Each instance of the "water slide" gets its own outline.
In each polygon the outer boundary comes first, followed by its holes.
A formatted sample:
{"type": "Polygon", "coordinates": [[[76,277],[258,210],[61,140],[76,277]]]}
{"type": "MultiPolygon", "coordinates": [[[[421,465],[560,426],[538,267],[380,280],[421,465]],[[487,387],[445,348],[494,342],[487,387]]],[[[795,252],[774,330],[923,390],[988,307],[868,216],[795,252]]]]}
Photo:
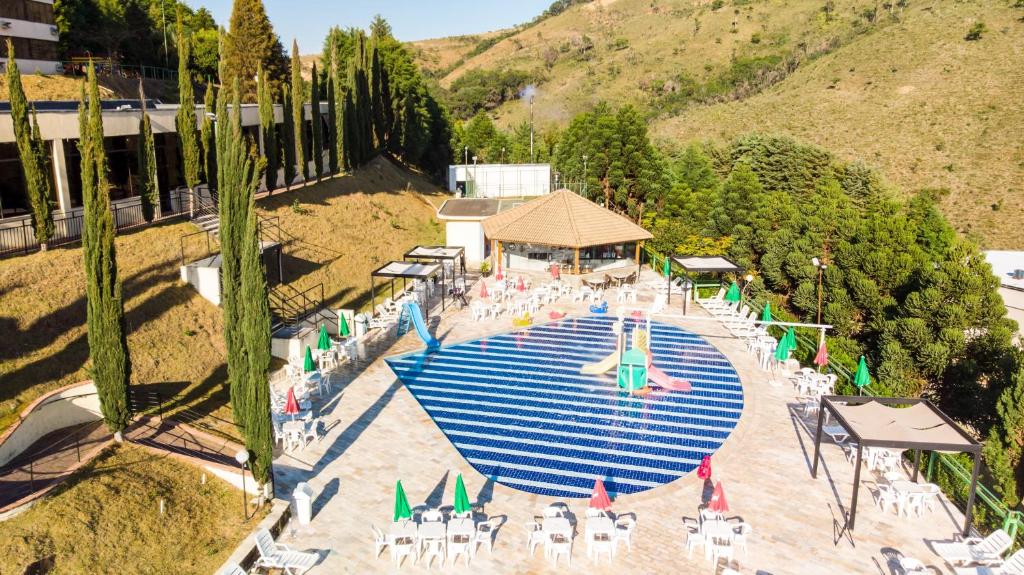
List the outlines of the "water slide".
{"type": "Polygon", "coordinates": [[[616,368],[618,361],[618,351],[614,351],[599,362],[583,365],[579,373],[584,374],[597,375],[605,373],[616,368]]]}
{"type": "Polygon", "coordinates": [[[440,346],[439,341],[430,334],[425,323],[418,303],[412,302],[403,304],[405,311],[409,314],[413,322],[416,332],[426,345],[428,351],[432,351],[437,350],[440,346]]]}
{"type": "Polygon", "coordinates": [[[674,378],[670,376],[652,363],[650,363],[647,370],[648,382],[650,385],[664,389],[682,391],[692,391],[691,384],[687,381],[674,378]]]}

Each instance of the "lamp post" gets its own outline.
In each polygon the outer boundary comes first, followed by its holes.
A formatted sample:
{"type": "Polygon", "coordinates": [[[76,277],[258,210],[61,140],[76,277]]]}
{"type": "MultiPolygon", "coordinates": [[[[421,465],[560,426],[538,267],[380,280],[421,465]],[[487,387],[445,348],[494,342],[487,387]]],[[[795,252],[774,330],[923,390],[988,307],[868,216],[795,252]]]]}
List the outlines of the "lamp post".
{"type": "Polygon", "coordinates": [[[247,521],[249,518],[247,506],[247,496],[245,478],[245,472],[249,458],[249,453],[247,449],[243,448],[235,454],[235,459],[241,467],[242,473],[243,513],[243,515],[247,521]]]}
{"type": "Polygon", "coordinates": [[[582,157],[584,166],[583,173],[582,193],[583,197],[587,198],[587,163],[588,157],[585,153],[582,157]]]}
{"type": "Polygon", "coordinates": [[[530,106],[530,151],[531,163],[535,163],[534,148],[534,131],[533,112],[534,96],[531,95],[529,100],[530,106]]]}
{"type": "Polygon", "coordinates": [[[472,158],[474,167],[473,174],[473,197],[477,197],[477,192],[476,187],[477,183],[476,179],[477,173],[477,167],[476,169],[478,157],[475,154],[472,158]]]}
{"type": "Polygon", "coordinates": [[[824,270],[827,268],[827,264],[823,263],[818,257],[813,257],[811,260],[812,265],[816,267],[818,271],[818,294],[817,317],[817,323],[821,325],[822,317],[822,306],[823,298],[822,283],[824,270]]]}
{"type": "Polygon", "coordinates": [[[745,283],[741,291],[741,296],[740,300],[742,304],[742,302],[745,292],[749,287],[754,279],[753,275],[748,273],[743,278],[745,283]]]}

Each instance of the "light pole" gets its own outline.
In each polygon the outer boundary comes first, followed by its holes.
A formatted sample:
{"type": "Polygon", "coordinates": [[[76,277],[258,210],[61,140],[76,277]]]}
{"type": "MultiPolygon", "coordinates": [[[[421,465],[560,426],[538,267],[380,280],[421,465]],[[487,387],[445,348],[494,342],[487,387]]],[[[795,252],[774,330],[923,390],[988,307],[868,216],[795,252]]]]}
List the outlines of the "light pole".
{"type": "Polygon", "coordinates": [[[534,150],[534,131],[533,110],[534,98],[531,94],[529,104],[530,102],[530,149],[531,163],[535,163],[534,150]]]}
{"type": "Polygon", "coordinates": [[[477,169],[476,169],[478,157],[475,154],[472,158],[474,164],[473,179],[473,193],[474,193],[473,197],[477,197],[476,184],[477,169]]]}
{"type": "Polygon", "coordinates": [[[753,274],[748,274],[744,276],[744,285],[741,291],[741,304],[746,291],[749,288],[754,278],[753,274]]]}
{"type": "Polygon", "coordinates": [[[506,148],[503,146],[501,149],[501,159],[500,163],[503,164],[504,164],[504,159],[506,148]]]}
{"type": "Polygon", "coordinates": [[[587,163],[588,157],[585,153],[582,157],[584,166],[583,173],[582,194],[584,198],[588,197],[586,191],[587,193],[587,163]]]}
{"type": "Polygon", "coordinates": [[[811,260],[812,265],[816,267],[818,271],[818,294],[817,317],[817,323],[821,325],[822,317],[822,306],[823,298],[822,283],[824,270],[827,268],[827,264],[823,263],[818,257],[813,257],[811,260]]]}
{"type": "Polygon", "coordinates": [[[249,458],[249,453],[247,449],[243,448],[235,454],[235,459],[241,467],[242,471],[242,482],[243,504],[243,515],[247,521],[249,518],[247,506],[247,494],[245,484],[245,472],[249,458]]]}

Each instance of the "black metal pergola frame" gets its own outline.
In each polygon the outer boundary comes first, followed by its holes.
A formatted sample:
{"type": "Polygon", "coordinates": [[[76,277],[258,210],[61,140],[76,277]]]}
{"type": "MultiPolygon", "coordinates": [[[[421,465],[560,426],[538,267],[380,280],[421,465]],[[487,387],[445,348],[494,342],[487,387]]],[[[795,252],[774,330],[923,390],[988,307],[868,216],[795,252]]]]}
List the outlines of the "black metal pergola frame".
{"type": "MultiPolygon", "coordinates": [[[[453,274],[451,278],[453,287],[455,276],[455,260],[458,260],[461,276],[465,282],[465,251],[463,247],[457,246],[427,246],[419,245],[414,248],[403,255],[403,259],[409,261],[416,261],[425,260],[442,263],[446,261],[452,261],[453,274]],[[457,255],[434,255],[416,254],[415,252],[420,249],[429,250],[443,249],[444,250],[458,250],[457,255]]],[[[443,265],[442,267],[442,276],[443,274],[443,265]]]]}
{"type": "MultiPolygon", "coordinates": [[[[444,311],[446,302],[443,266],[437,263],[424,263],[396,260],[392,260],[379,267],[371,273],[371,310],[375,310],[375,279],[378,277],[389,278],[391,287],[391,296],[394,300],[394,281],[399,278],[403,279],[403,291],[406,286],[405,280],[410,279],[419,279],[425,282],[439,274],[441,275],[441,295],[442,311],[444,311]],[[425,273],[397,273],[382,271],[393,264],[416,265],[433,267],[432,271],[425,273]]],[[[429,318],[429,300],[423,307],[424,316],[429,318]]]]}
{"type": "Polygon", "coordinates": [[[917,398],[903,398],[831,395],[822,397],[818,418],[818,425],[816,433],[812,477],[816,479],[820,453],[820,448],[825,412],[830,413],[849,434],[851,440],[857,444],[857,448],[851,505],[847,528],[854,529],[857,508],[862,458],[864,447],[873,447],[907,449],[915,450],[913,481],[917,482],[922,451],[957,452],[971,453],[973,457],[973,466],[970,488],[965,510],[964,537],[968,536],[972,518],[972,512],[975,500],[978,475],[980,470],[980,457],[982,445],[969,435],[958,425],[928,400],[917,398]],[[865,440],[836,408],[837,402],[849,405],[862,405],[872,401],[888,406],[924,404],[947,425],[958,433],[965,442],[961,443],[921,442],[902,440],[883,440],[873,439],[865,440]]]}
{"type": "MultiPolygon", "coordinates": [[[[681,255],[675,254],[669,256],[670,260],[682,267],[684,271],[684,286],[692,285],[689,278],[689,273],[716,273],[720,274],[729,273],[742,273],[744,269],[730,259],[724,256],[713,256],[681,255]],[[694,267],[683,264],[680,260],[682,258],[693,258],[720,259],[725,261],[732,265],[734,269],[723,269],[719,267],[694,267]]],[[[671,304],[671,273],[667,276],[668,288],[667,303],[671,304]]],[[[684,288],[683,301],[683,314],[686,315],[688,299],[685,286],[684,288]]],[[[695,294],[695,288],[690,290],[695,294]]]]}

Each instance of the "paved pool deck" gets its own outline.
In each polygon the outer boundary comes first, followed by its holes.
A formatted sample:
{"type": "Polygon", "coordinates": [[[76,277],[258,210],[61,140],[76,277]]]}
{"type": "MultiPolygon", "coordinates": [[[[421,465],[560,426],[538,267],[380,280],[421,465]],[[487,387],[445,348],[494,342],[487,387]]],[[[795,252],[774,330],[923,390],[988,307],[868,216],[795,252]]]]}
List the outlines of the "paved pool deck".
{"type": "MultiPolygon", "coordinates": [[[[669,484],[614,501],[614,512],[635,514],[638,524],[629,554],[623,546],[612,562],[595,563],[586,557],[582,529],[586,498],[566,501],[579,520],[571,566],[552,567],[539,548],[532,558],[527,552],[524,526],[555,500],[492,483],[468,464],[383,361],[386,356],[421,349],[423,344],[413,332],[401,337],[383,336],[363,347],[364,359],[348,362],[331,374],[336,394],[321,405],[327,435],[303,450],[275,458],[275,477],[279,497],[289,493],[299,481],[309,482],[315,493],[313,522],[302,528],[293,521],[279,539],[293,548],[320,552],[323,558],[310,574],[397,572],[387,552],[375,558],[371,524],[387,532],[393,508],[395,479],[401,479],[411,504],[451,505],[456,473],[462,473],[471,499],[481,503],[487,516],[504,518],[491,554],[482,549],[469,567],[445,565],[443,571],[451,573],[539,573],[584,572],[596,574],[651,573],[718,573],[699,548],[687,558],[682,517],[696,517],[705,484],[692,473],[669,484]]],[[[883,514],[875,504],[870,490],[875,474],[863,471],[856,531],[843,531],[855,472],[837,445],[823,442],[823,459],[817,480],[810,477],[814,422],[793,415],[794,393],[790,383],[759,368],[742,341],[731,336],[718,323],[684,318],[675,295],[670,316],[655,319],[680,326],[705,338],[727,356],[740,376],[744,391],[744,410],[737,427],[713,457],[714,478],[723,481],[732,516],[740,516],[753,526],[746,554],[739,550],[732,566],[744,574],[805,575],[827,573],[888,575],[900,572],[895,562],[901,554],[921,559],[939,573],[952,572],[928,547],[926,541],[951,538],[962,525],[962,514],[945,499],[922,518],[899,517],[891,511],[883,514]]],[[[435,320],[434,331],[442,345],[513,330],[509,318],[474,323],[469,310],[450,309],[435,320]]],[[[551,308],[574,315],[586,315],[586,307],[563,299],[542,309],[543,318],[551,308]]],[[[401,572],[427,572],[423,566],[406,563],[401,572]]],[[[695,317],[708,317],[692,304],[688,312],[695,317]]],[[[640,306],[644,308],[653,296],[641,292],[640,306]]],[[[656,277],[648,271],[643,280],[656,277]]]]}

